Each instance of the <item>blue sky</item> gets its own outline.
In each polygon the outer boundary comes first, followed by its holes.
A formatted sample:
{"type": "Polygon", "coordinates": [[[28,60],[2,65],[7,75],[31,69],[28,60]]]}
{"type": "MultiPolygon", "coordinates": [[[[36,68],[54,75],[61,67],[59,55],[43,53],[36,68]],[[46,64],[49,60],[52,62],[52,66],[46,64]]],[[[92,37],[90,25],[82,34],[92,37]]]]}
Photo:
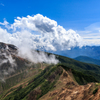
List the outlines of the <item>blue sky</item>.
{"type": "Polygon", "coordinates": [[[4,17],[10,24],[14,23],[14,18],[15,20],[18,16],[21,17],[26,17],[28,15],[33,16],[37,14],[42,14],[40,15],[46,16],[51,19],[57,21],[58,25],[59,25],[63,26],[66,30],[71,29],[75,30],[75,31],[85,39],[88,41],[93,41],[94,45],[96,44],[94,43],[100,42],[100,31],[99,26],[100,28],[100,0],[8,0],[0,0],[0,22],[3,22],[4,17]]]}
{"type": "Polygon", "coordinates": [[[4,4],[2,5],[0,5],[0,14],[1,14],[0,18],[0,22],[2,22],[5,17],[7,21],[11,23],[12,23],[15,17],[20,16],[34,15],[39,13],[50,18],[51,19],[55,20],[61,25],[65,28],[71,28],[76,30],[79,29],[83,29],[93,23],[98,22],[100,21],[100,4],[99,6],[100,2],[99,0],[8,0],[1,0],[0,3],[4,4]]]}

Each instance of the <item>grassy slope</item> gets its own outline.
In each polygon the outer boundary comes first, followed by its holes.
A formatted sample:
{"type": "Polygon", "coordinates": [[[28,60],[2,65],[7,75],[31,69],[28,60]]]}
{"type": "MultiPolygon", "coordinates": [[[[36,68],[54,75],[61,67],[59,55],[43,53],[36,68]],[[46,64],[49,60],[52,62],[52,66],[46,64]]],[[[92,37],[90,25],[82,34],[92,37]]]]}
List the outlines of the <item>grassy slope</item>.
{"type": "Polygon", "coordinates": [[[67,57],[61,56],[57,56],[57,57],[59,60],[61,64],[62,65],[63,65],[76,70],[86,74],[88,75],[92,75],[93,76],[98,80],[100,81],[100,66],[99,65],[89,64],[77,61],[73,59],[67,57]]]}
{"type": "Polygon", "coordinates": [[[59,76],[62,72],[61,68],[59,67],[58,69],[57,66],[52,67],[50,66],[48,67],[44,70],[37,76],[32,80],[29,81],[28,85],[24,88],[21,87],[23,86],[20,86],[12,93],[2,100],[18,100],[25,99],[26,100],[26,98],[30,98],[31,96],[31,92],[34,92],[34,90],[32,90],[41,85],[40,89],[41,91],[41,93],[37,92],[36,96],[37,95],[38,95],[37,98],[39,98],[45,94],[51,89],[53,88],[55,83],[56,83],[56,81],[59,77],[59,76]],[[27,96],[29,93],[29,97],[27,96]]]}
{"type": "Polygon", "coordinates": [[[2,99],[3,100],[34,100],[38,99],[37,100],[42,96],[52,89],[54,88],[56,83],[63,71],[64,68],[66,71],[71,70],[74,77],[76,81],[80,84],[85,84],[89,82],[97,82],[97,81],[94,77],[87,75],[84,74],[68,67],[62,65],[62,68],[61,65],[54,65],[56,66],[50,65],[52,66],[49,66],[34,78],[29,81],[27,85],[28,86],[23,87],[23,85],[21,85],[15,89],[12,93],[2,99]]]}
{"type": "Polygon", "coordinates": [[[18,71],[18,69],[15,74],[8,76],[10,77],[5,78],[5,82],[1,82],[0,80],[0,94],[9,89],[15,85],[16,85],[21,82],[22,82],[26,79],[28,78],[29,80],[31,76],[32,77],[38,73],[41,72],[42,68],[41,70],[41,65],[42,65],[42,67],[49,65],[48,64],[35,64],[29,67],[28,65],[26,68],[26,66],[22,69],[18,71]],[[37,66],[37,67],[36,68],[36,66],[37,66]]]}

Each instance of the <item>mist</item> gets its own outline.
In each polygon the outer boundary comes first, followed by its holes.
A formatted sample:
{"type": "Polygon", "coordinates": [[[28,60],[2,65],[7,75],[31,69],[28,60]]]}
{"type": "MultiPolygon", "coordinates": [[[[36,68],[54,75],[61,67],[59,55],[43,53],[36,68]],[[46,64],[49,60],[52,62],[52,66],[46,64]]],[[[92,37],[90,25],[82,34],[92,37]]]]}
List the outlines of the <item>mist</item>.
{"type": "Polygon", "coordinates": [[[15,62],[15,58],[14,60],[12,56],[8,51],[9,50],[5,48],[4,50],[0,50],[0,81],[5,82],[5,81],[4,77],[9,75],[15,72],[17,65],[16,60],[15,62]],[[1,52],[2,51],[4,52],[1,52]]]}
{"type": "Polygon", "coordinates": [[[55,55],[52,54],[48,56],[47,53],[46,53],[42,51],[37,52],[36,50],[32,50],[31,48],[28,48],[24,46],[23,46],[19,48],[18,51],[18,56],[19,56],[30,61],[31,62],[36,63],[34,64],[39,63],[43,63],[44,62],[50,64],[57,64],[59,62],[56,58],[55,55]]]}

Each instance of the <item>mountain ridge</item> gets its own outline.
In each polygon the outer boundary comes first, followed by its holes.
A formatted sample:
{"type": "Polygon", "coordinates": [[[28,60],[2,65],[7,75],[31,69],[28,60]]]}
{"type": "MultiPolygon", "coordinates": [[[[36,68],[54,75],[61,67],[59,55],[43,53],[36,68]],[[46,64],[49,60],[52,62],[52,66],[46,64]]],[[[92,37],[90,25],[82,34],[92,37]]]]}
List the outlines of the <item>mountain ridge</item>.
{"type": "Polygon", "coordinates": [[[64,56],[71,58],[75,58],[79,56],[87,56],[94,59],[100,60],[100,46],[82,46],[84,47],[79,48],[81,47],[76,47],[72,48],[69,50],[65,50],[59,51],[61,50],[53,51],[49,51],[52,53],[64,56]]]}
{"type": "MultiPolygon", "coordinates": [[[[5,82],[0,82],[0,99],[3,100],[50,100],[48,99],[55,100],[59,100],[66,99],[70,100],[74,99],[81,100],[88,100],[92,99],[94,100],[99,98],[98,96],[100,92],[100,83],[99,85],[100,79],[100,66],[92,64],[83,63],[70,58],[58,55],[55,55],[55,58],[59,60],[59,63],[57,64],[49,64],[45,62],[40,62],[36,64],[34,63],[29,66],[28,64],[30,64],[27,60],[20,57],[18,57],[15,55],[13,55],[14,51],[11,55],[11,52],[8,52],[9,51],[7,47],[7,51],[11,57],[12,57],[16,60],[19,70],[16,70],[16,72],[10,75],[12,76],[4,78],[6,79],[5,82]],[[19,66],[18,64],[19,62],[19,66]],[[23,63],[23,67],[22,65],[23,63]]],[[[51,55],[51,53],[49,53],[45,52],[47,56],[51,55]]],[[[4,47],[3,51],[4,53],[6,49],[4,47]]],[[[6,66],[9,67],[10,65],[10,64],[6,66]]],[[[37,51],[38,53],[42,51],[37,51]]]]}
{"type": "Polygon", "coordinates": [[[100,65],[100,60],[95,59],[85,56],[79,56],[73,59],[75,59],[76,60],[87,63],[93,64],[100,65]]]}

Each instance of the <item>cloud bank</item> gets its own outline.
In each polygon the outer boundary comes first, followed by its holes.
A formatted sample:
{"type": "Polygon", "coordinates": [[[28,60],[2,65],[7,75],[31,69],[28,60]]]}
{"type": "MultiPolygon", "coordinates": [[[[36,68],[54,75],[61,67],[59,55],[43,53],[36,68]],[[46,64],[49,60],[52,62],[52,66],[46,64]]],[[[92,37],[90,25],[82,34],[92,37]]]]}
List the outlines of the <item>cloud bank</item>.
{"type": "Polygon", "coordinates": [[[15,45],[19,47],[25,45],[23,46],[28,46],[30,48],[34,49],[50,51],[51,50],[55,51],[60,50],[67,50],[77,46],[82,47],[84,43],[83,44],[83,39],[81,38],[79,34],[78,34],[73,30],[71,29],[67,30],[62,27],[63,26],[58,25],[56,21],[50,19],[45,16],[46,17],[42,16],[44,15],[38,14],[37,15],[24,17],[18,17],[15,19],[13,24],[11,24],[5,20],[4,21],[3,23],[0,22],[1,27],[0,28],[0,41],[3,42],[10,43],[15,45]]]}
{"type": "Polygon", "coordinates": [[[85,27],[84,31],[78,31],[78,32],[83,38],[85,42],[86,40],[86,44],[89,45],[98,45],[99,47],[100,43],[100,22],[96,22],[98,23],[94,23],[90,25],[87,27],[85,27]]]}

